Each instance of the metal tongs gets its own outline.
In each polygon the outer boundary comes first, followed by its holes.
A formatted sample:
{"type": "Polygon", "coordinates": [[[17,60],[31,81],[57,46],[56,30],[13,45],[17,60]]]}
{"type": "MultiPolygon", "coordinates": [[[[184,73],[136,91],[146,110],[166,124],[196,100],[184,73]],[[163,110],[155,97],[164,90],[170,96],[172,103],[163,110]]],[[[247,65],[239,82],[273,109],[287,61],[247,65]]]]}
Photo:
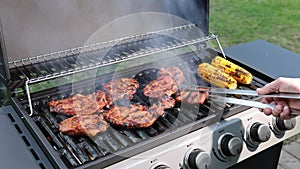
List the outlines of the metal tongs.
{"type": "MultiPolygon", "coordinates": [[[[235,98],[227,97],[217,95],[215,94],[220,94],[241,95],[253,96],[266,97],[274,97],[279,98],[296,99],[300,99],[300,93],[274,93],[263,95],[258,94],[255,90],[251,90],[231,89],[222,88],[206,87],[202,87],[199,86],[195,87],[191,87],[187,88],[187,90],[192,91],[207,92],[211,93],[211,98],[212,96],[213,101],[222,102],[233,104],[236,104],[245,106],[264,109],[265,108],[269,108],[274,109],[276,105],[272,104],[267,104],[256,101],[251,100],[247,100],[235,98]]],[[[291,109],[291,114],[294,115],[300,115],[300,111],[299,110],[291,109]]]]}

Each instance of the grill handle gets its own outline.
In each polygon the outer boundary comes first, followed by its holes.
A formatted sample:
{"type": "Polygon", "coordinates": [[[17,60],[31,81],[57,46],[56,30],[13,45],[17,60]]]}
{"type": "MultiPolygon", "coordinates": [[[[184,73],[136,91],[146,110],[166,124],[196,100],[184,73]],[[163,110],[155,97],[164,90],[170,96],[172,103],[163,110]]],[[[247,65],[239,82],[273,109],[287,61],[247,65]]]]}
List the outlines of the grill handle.
{"type": "Polygon", "coordinates": [[[10,75],[8,65],[6,63],[8,62],[7,59],[6,47],[5,46],[3,30],[2,25],[1,18],[0,21],[0,77],[2,81],[2,78],[4,82],[7,87],[7,82],[10,78],[10,75]]]}

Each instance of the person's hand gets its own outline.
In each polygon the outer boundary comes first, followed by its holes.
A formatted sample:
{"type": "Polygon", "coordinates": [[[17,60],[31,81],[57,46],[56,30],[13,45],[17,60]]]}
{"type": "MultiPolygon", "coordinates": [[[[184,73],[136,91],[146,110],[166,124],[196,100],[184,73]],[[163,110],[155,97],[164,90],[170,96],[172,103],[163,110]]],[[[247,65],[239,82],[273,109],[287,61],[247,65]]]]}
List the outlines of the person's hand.
{"type": "MultiPolygon", "coordinates": [[[[263,104],[264,103],[269,103],[274,104],[276,105],[274,109],[266,108],[260,110],[263,112],[267,115],[271,115],[272,114],[277,117],[280,117],[284,119],[288,119],[293,117],[295,116],[290,114],[291,110],[291,108],[294,109],[300,110],[300,99],[287,99],[279,98],[267,97],[262,99],[263,104]]],[[[263,87],[257,89],[258,94],[264,94],[285,92],[286,93],[300,93],[300,78],[286,78],[280,77],[272,82],[267,84],[263,87]]]]}

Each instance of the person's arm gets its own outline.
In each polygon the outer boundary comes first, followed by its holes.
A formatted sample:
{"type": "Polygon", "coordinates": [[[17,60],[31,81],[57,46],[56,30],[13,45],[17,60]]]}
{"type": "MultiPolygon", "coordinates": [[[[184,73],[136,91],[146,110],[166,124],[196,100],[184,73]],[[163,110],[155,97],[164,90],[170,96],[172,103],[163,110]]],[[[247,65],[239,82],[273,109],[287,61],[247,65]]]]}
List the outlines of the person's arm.
{"type": "MultiPolygon", "coordinates": [[[[272,114],[277,117],[280,117],[286,119],[293,117],[290,113],[291,108],[295,109],[300,110],[300,100],[294,99],[286,99],[278,98],[266,97],[268,98],[263,98],[262,102],[265,103],[271,103],[276,105],[274,109],[273,110],[269,108],[267,108],[260,111],[264,112],[267,116],[272,114]]],[[[277,92],[296,93],[300,93],[300,78],[287,78],[281,77],[268,84],[261,88],[258,88],[257,91],[260,94],[267,94],[277,92]]]]}

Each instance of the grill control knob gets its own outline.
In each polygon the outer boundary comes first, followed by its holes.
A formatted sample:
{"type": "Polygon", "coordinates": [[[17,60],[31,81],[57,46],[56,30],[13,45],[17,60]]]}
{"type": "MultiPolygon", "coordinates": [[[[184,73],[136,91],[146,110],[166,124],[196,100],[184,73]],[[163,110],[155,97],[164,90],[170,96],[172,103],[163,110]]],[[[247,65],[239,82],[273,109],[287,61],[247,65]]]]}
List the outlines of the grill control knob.
{"type": "Polygon", "coordinates": [[[295,118],[287,119],[286,120],[276,117],[274,117],[273,120],[273,126],[275,131],[279,133],[283,133],[288,130],[290,130],[294,128],[296,124],[296,120],[295,118]]]}
{"type": "Polygon", "coordinates": [[[242,149],[243,143],[241,139],[241,138],[238,137],[228,133],[221,136],[218,142],[218,148],[221,154],[225,157],[236,156],[240,154],[242,149]]]}
{"type": "Polygon", "coordinates": [[[198,148],[194,148],[196,149],[192,149],[186,153],[184,161],[185,166],[189,169],[206,169],[210,168],[211,157],[210,156],[208,153],[198,148]]]}
{"type": "Polygon", "coordinates": [[[153,168],[154,169],[172,169],[166,165],[162,164],[159,165],[153,168]]]}
{"type": "Polygon", "coordinates": [[[269,140],[271,136],[271,132],[268,126],[261,123],[256,122],[252,124],[251,124],[249,128],[248,129],[248,137],[252,143],[257,144],[268,141],[269,140]]]}

